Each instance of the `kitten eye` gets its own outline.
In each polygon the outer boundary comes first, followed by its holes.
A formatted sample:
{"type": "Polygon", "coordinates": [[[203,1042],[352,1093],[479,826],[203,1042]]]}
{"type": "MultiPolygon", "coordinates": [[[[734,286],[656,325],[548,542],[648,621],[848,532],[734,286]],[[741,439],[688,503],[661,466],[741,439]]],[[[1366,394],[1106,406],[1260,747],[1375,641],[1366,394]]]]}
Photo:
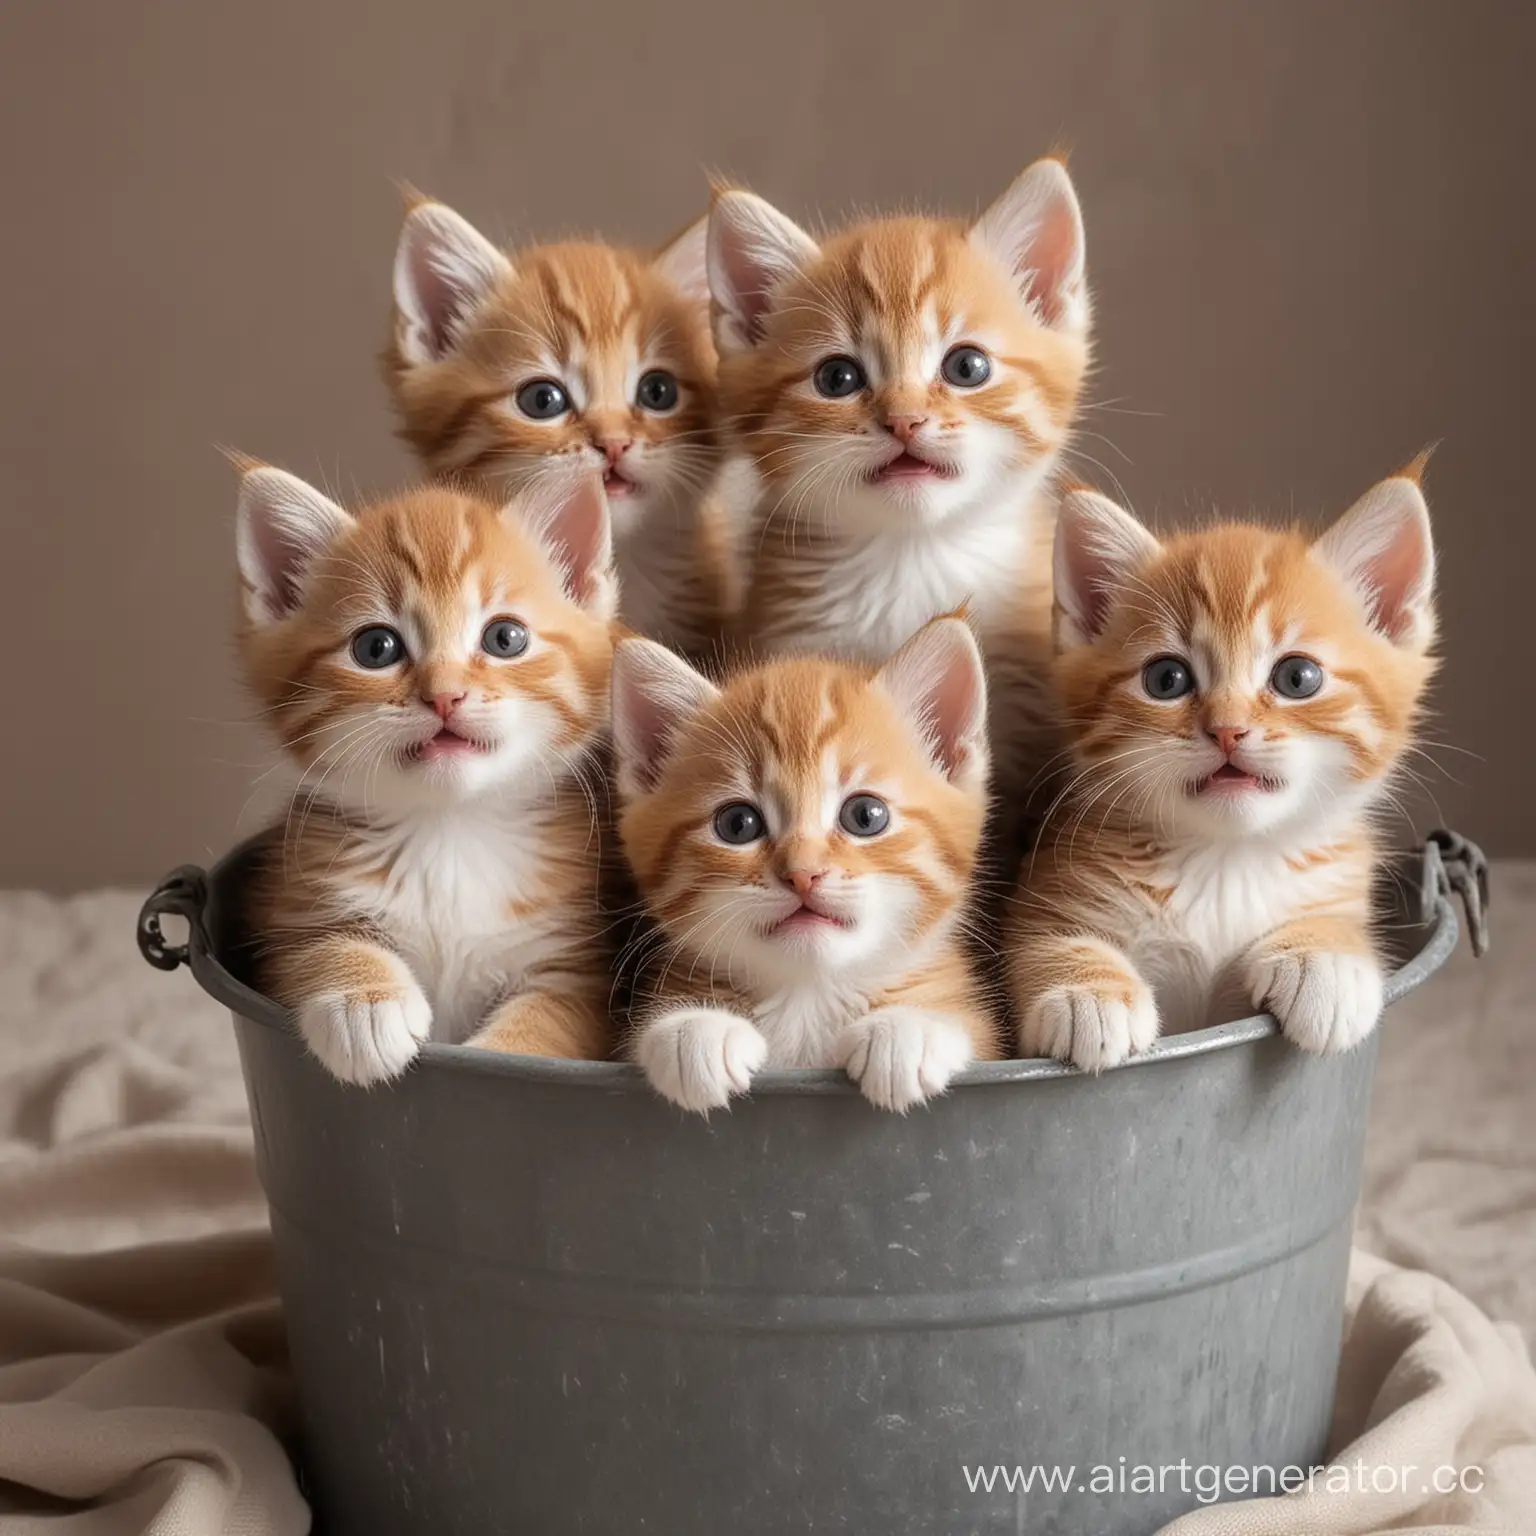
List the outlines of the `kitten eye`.
{"type": "Polygon", "coordinates": [[[838,355],[823,360],[817,367],[813,376],[813,382],[818,393],[829,398],[842,398],[861,390],[867,382],[865,373],[860,364],[847,356],[838,355]]]}
{"type": "Polygon", "coordinates": [[[367,670],[380,670],[388,668],[405,659],[406,651],[402,637],[392,628],[380,624],[361,629],[352,639],[350,653],[357,665],[367,670]]]}
{"type": "Polygon", "coordinates": [[[713,824],[715,832],[722,842],[737,846],[751,844],[764,836],[765,828],[763,817],[757,807],[747,802],[734,802],[723,807],[716,813],[713,824]]]}
{"type": "Polygon", "coordinates": [[[1142,686],[1150,698],[1161,701],[1175,700],[1194,691],[1194,681],[1188,666],[1182,659],[1175,656],[1165,656],[1153,660],[1146,665],[1142,674],[1142,686]]]}
{"type": "Polygon", "coordinates": [[[971,345],[961,345],[951,349],[944,358],[941,367],[941,374],[945,381],[954,387],[967,389],[978,387],[990,378],[993,364],[987,354],[979,348],[971,345]]]}
{"type": "Polygon", "coordinates": [[[538,379],[523,385],[517,392],[515,397],[518,408],[524,416],[536,420],[552,420],[564,414],[571,408],[569,398],[561,385],[551,379],[538,379]]]}
{"type": "Polygon", "coordinates": [[[636,401],[640,407],[651,412],[662,413],[672,410],[678,403],[679,393],[678,382],[672,374],[664,370],[651,370],[641,377],[637,389],[636,401]]]}
{"type": "Polygon", "coordinates": [[[862,793],[851,796],[843,804],[839,813],[839,824],[849,835],[860,838],[871,838],[886,830],[890,822],[890,811],[886,802],[872,794],[862,793]]]}
{"type": "Polygon", "coordinates": [[[1301,655],[1291,655],[1281,659],[1272,671],[1270,685],[1273,691],[1282,697],[1299,700],[1312,697],[1320,691],[1325,679],[1323,669],[1311,658],[1301,655]]]}
{"type": "Polygon", "coordinates": [[[482,648],[487,654],[500,659],[509,659],[517,657],[527,651],[530,643],[530,633],[522,623],[513,619],[498,619],[487,625],[481,639],[482,648]]]}

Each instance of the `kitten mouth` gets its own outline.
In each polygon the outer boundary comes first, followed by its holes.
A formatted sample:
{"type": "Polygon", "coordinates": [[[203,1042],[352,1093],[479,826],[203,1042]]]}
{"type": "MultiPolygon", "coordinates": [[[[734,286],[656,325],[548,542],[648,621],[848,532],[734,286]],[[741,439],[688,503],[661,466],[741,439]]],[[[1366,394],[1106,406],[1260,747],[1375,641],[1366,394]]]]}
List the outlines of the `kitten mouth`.
{"type": "Polygon", "coordinates": [[[1195,784],[1194,791],[1197,795],[1214,794],[1238,794],[1246,792],[1272,792],[1280,787],[1280,781],[1255,774],[1238,766],[1234,763],[1228,762],[1195,784]]]}
{"type": "Polygon", "coordinates": [[[903,451],[890,461],[872,472],[869,478],[877,482],[894,481],[919,481],[925,479],[941,479],[952,478],[957,471],[919,457],[908,451],[903,451]]]}
{"type": "Polygon", "coordinates": [[[771,926],[770,932],[777,934],[811,933],[821,931],[845,931],[853,926],[852,921],[805,905],[801,906],[771,926]]]}
{"type": "Polygon", "coordinates": [[[638,488],[634,482],[609,469],[603,476],[603,486],[605,494],[611,499],[617,497],[621,498],[634,494],[638,488]]]}
{"type": "Polygon", "coordinates": [[[411,747],[407,753],[408,760],[415,762],[426,762],[469,757],[490,751],[490,744],[470,739],[444,726],[432,737],[411,747]]]}

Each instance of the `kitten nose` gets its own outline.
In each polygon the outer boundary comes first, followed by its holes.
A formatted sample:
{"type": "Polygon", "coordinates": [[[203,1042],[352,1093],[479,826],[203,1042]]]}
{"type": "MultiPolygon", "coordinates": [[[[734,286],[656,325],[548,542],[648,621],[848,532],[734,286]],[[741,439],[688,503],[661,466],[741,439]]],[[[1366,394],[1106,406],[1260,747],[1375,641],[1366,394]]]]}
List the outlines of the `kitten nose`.
{"type": "Polygon", "coordinates": [[[447,722],[457,707],[466,698],[466,693],[462,691],[444,692],[431,695],[425,700],[433,709],[442,721],[447,722]]]}
{"type": "Polygon", "coordinates": [[[1225,755],[1230,757],[1237,746],[1249,733],[1246,727],[1216,726],[1207,728],[1207,733],[1219,746],[1225,755]]]}
{"type": "Polygon", "coordinates": [[[808,896],[815,887],[824,877],[825,871],[794,870],[787,875],[788,882],[802,900],[808,896]]]}
{"type": "Polygon", "coordinates": [[[906,413],[889,413],[886,417],[886,425],[893,435],[905,445],[910,442],[915,433],[927,422],[928,418],[926,414],[906,413]]]}
{"type": "Polygon", "coordinates": [[[600,445],[607,458],[609,468],[615,467],[631,445],[632,439],[606,439],[600,445]]]}

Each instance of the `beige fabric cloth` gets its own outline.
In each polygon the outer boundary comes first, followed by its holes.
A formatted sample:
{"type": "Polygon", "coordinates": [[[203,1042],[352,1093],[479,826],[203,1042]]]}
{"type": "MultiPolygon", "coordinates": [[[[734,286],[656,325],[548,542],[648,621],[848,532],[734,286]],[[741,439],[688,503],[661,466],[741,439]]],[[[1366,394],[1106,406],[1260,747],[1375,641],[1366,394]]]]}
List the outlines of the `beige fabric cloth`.
{"type": "Polygon", "coordinates": [[[1351,1267],[1349,1305],[1332,1439],[1336,1451],[1311,1485],[1281,1497],[1209,1506],[1165,1526],[1162,1536],[1383,1536],[1390,1532],[1500,1532],[1520,1536],[1536,1534],[1536,1376],[1517,1328],[1492,1324],[1468,1298],[1429,1274],[1402,1270],[1358,1250],[1351,1267]]]}
{"type": "MultiPolygon", "coordinates": [[[[0,1536],[301,1536],[310,1523],[281,1444],[290,1422],[273,1268],[228,1017],[181,972],[169,977],[144,967],[132,945],[137,896],[101,892],[64,901],[0,893],[0,1366],[0,1536]]],[[[1362,1241],[1402,1263],[1436,1270],[1463,1289],[1357,1254],[1335,1431],[1341,1461],[1374,1467],[1481,1468],[1482,1491],[1423,1496],[1415,1479],[1393,1494],[1311,1495],[1201,1509],[1169,1528],[1179,1536],[1317,1536],[1404,1531],[1536,1533],[1536,1381],[1515,1329],[1494,1327],[1473,1302],[1536,1332],[1536,1028],[1531,1027],[1536,951],[1536,865],[1496,870],[1497,949],[1481,969],[1462,951],[1432,986],[1392,1012],[1387,1025],[1360,1223],[1362,1241]]]]}
{"type": "Polygon", "coordinates": [[[1433,1271],[1475,1300],[1491,1316],[1517,1322],[1536,1341],[1536,860],[1496,864],[1492,884],[1493,948],[1483,961],[1474,961],[1465,941],[1431,982],[1396,1005],[1386,1017],[1357,1232],[1359,1245],[1402,1266],[1433,1271]]]}
{"type": "Polygon", "coordinates": [[[0,895],[0,1365],[0,1533],[22,1536],[300,1536],[311,1524],[278,1435],[289,1421],[282,1332],[271,1252],[228,1015],[200,993],[185,972],[166,977],[146,967],[133,950],[134,898],[107,893],[58,902],[31,895],[0,895]]]}

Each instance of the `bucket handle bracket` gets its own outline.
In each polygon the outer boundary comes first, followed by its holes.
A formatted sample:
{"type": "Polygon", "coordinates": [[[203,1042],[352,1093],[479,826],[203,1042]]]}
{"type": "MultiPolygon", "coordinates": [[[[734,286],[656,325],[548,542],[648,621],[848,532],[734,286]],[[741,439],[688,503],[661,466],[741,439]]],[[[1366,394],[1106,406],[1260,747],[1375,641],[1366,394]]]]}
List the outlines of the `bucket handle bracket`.
{"type": "Polygon", "coordinates": [[[138,947],[145,960],[158,969],[170,972],[189,962],[190,942],[179,944],[170,944],[163,932],[161,918],[168,914],[183,918],[192,927],[200,924],[208,894],[206,872],[197,865],[184,865],[168,875],[149,896],[140,910],[137,927],[138,947]]]}
{"type": "Polygon", "coordinates": [[[1488,921],[1489,889],[1488,863],[1481,847],[1454,831],[1442,829],[1432,832],[1424,847],[1424,863],[1421,893],[1423,920],[1427,923],[1432,920],[1438,903],[1459,896],[1466,914],[1468,935],[1474,957],[1481,959],[1489,949],[1488,921]]]}

